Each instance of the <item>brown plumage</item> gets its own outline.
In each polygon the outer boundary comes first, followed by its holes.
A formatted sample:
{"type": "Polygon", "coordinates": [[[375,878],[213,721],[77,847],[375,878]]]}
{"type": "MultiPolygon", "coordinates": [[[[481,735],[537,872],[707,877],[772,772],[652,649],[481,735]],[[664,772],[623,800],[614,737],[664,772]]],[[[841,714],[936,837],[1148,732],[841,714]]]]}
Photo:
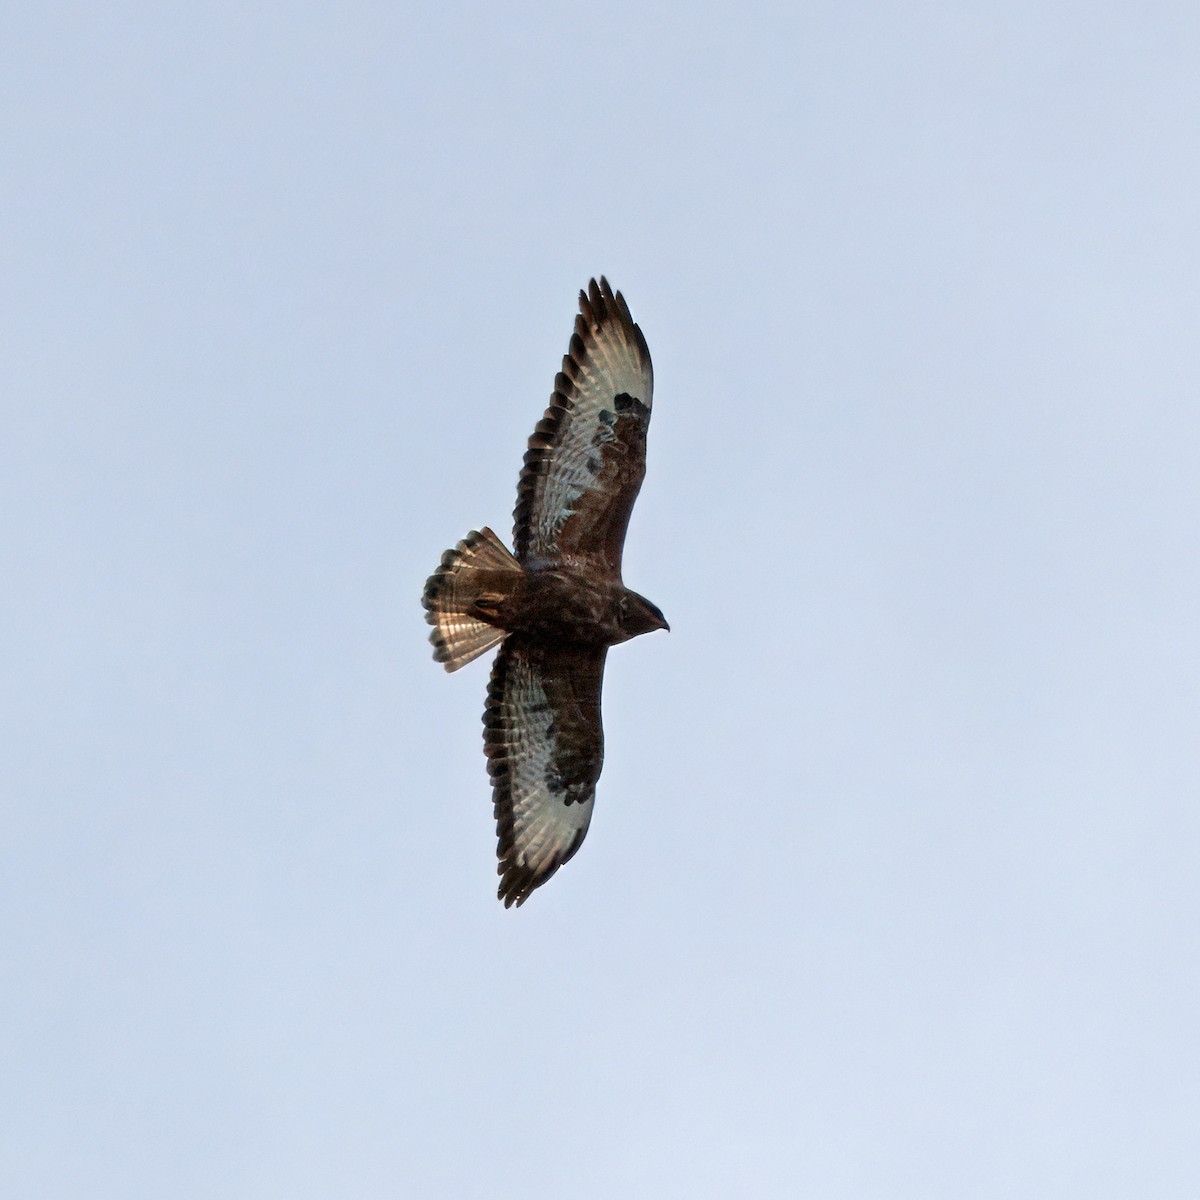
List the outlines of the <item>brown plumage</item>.
{"type": "Polygon", "coordinates": [[[547,411],[531,436],[518,484],[513,554],[489,528],[472,532],[445,555],[426,585],[423,599],[436,659],[452,672],[501,642],[490,680],[484,717],[485,743],[497,825],[501,900],[508,906],[521,903],[575,853],[586,834],[603,759],[600,701],[606,648],[668,625],[656,606],[623,586],[620,559],[630,514],[645,473],[646,436],[652,408],[653,374],[648,347],[624,300],[603,278],[582,293],[573,335],[547,411]]]}

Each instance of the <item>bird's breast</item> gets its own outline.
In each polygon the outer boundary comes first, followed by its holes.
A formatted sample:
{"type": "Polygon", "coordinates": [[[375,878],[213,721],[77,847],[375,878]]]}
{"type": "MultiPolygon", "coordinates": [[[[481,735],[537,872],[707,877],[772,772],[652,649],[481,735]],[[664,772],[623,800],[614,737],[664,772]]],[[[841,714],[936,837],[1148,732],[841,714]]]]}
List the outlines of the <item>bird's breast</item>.
{"type": "Polygon", "coordinates": [[[520,631],[558,639],[595,644],[612,644],[616,639],[616,629],[612,614],[614,606],[608,582],[591,579],[584,573],[562,568],[547,567],[529,571],[518,621],[520,631]]]}

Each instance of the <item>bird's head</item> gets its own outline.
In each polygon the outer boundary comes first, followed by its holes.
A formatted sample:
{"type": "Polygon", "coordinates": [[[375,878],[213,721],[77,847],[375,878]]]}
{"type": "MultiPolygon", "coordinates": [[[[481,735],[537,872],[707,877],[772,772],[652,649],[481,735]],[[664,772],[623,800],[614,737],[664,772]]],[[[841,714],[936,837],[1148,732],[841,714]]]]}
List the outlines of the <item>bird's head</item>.
{"type": "Polygon", "coordinates": [[[618,605],[618,623],[625,640],[659,629],[669,630],[669,625],[658,607],[637,593],[625,588],[618,605]]]}

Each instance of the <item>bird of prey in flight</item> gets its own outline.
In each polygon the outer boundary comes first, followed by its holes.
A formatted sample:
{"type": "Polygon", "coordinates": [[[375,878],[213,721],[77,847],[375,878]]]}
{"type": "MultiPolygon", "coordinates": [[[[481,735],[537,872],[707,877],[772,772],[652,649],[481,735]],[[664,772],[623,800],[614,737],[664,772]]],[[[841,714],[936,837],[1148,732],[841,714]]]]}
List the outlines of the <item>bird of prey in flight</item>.
{"type": "Polygon", "coordinates": [[[425,586],[423,601],[436,659],[452,672],[498,644],[484,712],[485,742],[498,836],[499,897],[506,906],[520,905],[578,851],[590,823],[603,757],[601,690],[607,648],[644,633],[669,628],[660,610],[622,582],[621,556],[629,518],[645,473],[646,441],[652,406],[653,374],[648,346],[624,299],[603,277],[581,293],[575,327],[549,406],[530,439],[518,483],[512,554],[489,528],[473,531],[446,553],[425,586]]]}

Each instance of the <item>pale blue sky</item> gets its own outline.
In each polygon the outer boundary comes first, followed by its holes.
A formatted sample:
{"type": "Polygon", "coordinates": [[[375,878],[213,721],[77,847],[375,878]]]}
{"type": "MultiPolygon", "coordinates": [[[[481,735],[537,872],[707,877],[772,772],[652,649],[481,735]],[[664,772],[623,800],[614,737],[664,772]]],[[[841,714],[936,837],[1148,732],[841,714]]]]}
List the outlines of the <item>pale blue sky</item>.
{"type": "Polygon", "coordinates": [[[1200,481],[1200,9],[1181,4],[448,5],[239,3],[184,10],[142,3],[15,5],[0,45],[0,687],[0,1173],[13,1197],[40,1198],[725,1197],[1194,1197],[1200,1173],[1200,481]],[[565,350],[580,285],[603,271],[625,294],[655,356],[656,391],[648,476],[628,534],[625,580],[663,607],[673,630],[612,651],[605,682],[607,761],[584,850],[519,912],[496,903],[492,812],[480,728],[487,665],[448,678],[432,660],[418,595],[444,548],[483,523],[508,536],[520,459],[565,350]]]}

